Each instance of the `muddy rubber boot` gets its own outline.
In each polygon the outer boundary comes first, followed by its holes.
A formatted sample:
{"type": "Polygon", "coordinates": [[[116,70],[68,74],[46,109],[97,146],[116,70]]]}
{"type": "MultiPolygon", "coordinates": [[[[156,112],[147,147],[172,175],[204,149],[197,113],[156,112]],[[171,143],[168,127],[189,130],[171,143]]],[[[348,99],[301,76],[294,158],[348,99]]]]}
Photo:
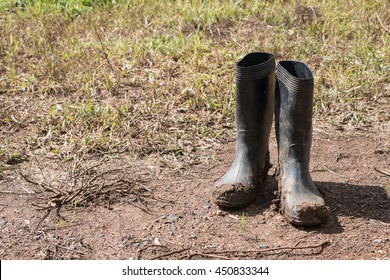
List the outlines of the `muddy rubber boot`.
{"type": "Polygon", "coordinates": [[[219,206],[233,208],[243,207],[247,205],[255,199],[258,188],[267,173],[270,166],[269,162],[268,143],[273,118],[275,87],[275,59],[273,54],[258,52],[248,54],[237,63],[236,68],[236,125],[237,131],[235,159],[230,168],[215,184],[215,188],[213,192],[213,200],[219,206]]]}
{"type": "Polygon", "coordinates": [[[329,211],[324,201],[313,182],[309,170],[310,153],[312,138],[312,116],[314,81],[313,74],[305,63],[297,61],[282,61],[278,63],[277,70],[275,117],[275,125],[278,148],[279,168],[279,176],[278,181],[279,185],[280,205],[281,212],[286,219],[292,224],[299,225],[316,225],[325,221],[329,216],[329,211]]]}

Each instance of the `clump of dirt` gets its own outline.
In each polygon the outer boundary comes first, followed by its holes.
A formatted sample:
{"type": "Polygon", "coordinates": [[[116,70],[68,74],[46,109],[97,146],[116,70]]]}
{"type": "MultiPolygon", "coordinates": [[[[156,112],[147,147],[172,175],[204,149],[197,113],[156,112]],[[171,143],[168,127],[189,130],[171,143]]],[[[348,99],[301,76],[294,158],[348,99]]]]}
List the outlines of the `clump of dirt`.
{"type": "MultiPolygon", "coordinates": [[[[125,154],[107,156],[104,160],[90,160],[79,163],[36,157],[28,162],[22,161],[16,169],[3,171],[0,187],[0,258],[5,259],[390,259],[389,141],[384,130],[379,127],[336,130],[322,122],[317,122],[315,126],[311,160],[311,173],[331,212],[330,220],[317,227],[290,226],[272,203],[277,186],[274,170],[270,170],[262,190],[252,204],[245,208],[236,210],[221,209],[212,203],[213,184],[229,167],[234,157],[234,139],[216,151],[219,161],[206,160],[195,165],[185,160],[179,165],[155,154],[140,160],[125,154]],[[75,203],[76,194],[89,198],[82,203],[75,203]],[[51,198],[57,195],[63,203],[52,203],[51,198]]],[[[275,164],[277,155],[275,137],[271,136],[271,162],[275,164]]]]}

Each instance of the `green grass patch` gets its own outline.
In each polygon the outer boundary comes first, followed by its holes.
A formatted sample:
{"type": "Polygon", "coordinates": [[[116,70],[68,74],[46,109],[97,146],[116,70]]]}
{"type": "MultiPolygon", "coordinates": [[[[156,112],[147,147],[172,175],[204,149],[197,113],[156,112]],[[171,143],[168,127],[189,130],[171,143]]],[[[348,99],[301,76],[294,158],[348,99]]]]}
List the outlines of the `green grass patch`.
{"type": "Polygon", "coordinates": [[[187,155],[233,135],[234,121],[234,65],[241,55],[254,51],[273,51],[279,59],[298,59],[306,62],[315,74],[315,114],[336,125],[364,125],[389,120],[389,115],[379,108],[386,100],[388,90],[389,54],[389,5],[388,1],[236,1],[160,1],[144,0],[124,1],[60,0],[56,1],[40,0],[1,1],[0,10],[0,96],[1,150],[12,154],[15,150],[42,147],[49,151],[66,151],[73,154],[98,151],[123,150],[142,155],[156,152],[164,154],[187,155]],[[9,146],[16,134],[20,136],[19,147],[9,146]],[[24,101],[14,105],[14,98],[24,101]]]}
{"type": "Polygon", "coordinates": [[[24,13],[22,12],[45,15],[51,13],[61,13],[63,16],[73,18],[82,14],[86,12],[90,12],[94,10],[94,8],[99,7],[105,6],[113,2],[109,0],[3,0],[0,4],[0,9],[6,12],[24,13]]]}

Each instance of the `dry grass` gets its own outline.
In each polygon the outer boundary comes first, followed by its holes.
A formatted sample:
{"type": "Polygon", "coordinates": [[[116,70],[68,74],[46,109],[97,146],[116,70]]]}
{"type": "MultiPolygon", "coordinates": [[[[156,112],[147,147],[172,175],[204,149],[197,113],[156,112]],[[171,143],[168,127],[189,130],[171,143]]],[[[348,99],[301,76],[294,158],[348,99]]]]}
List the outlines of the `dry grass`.
{"type": "Polygon", "coordinates": [[[234,63],[241,55],[253,51],[270,51],[276,53],[278,59],[299,59],[308,63],[316,75],[315,111],[317,116],[337,126],[378,124],[389,125],[389,28],[388,1],[257,1],[154,1],[150,0],[122,1],[17,1],[7,0],[0,7],[0,162],[32,153],[54,156],[67,160],[93,155],[124,152],[141,156],[157,153],[170,157],[213,158],[215,144],[232,138],[234,125],[234,63]]]}

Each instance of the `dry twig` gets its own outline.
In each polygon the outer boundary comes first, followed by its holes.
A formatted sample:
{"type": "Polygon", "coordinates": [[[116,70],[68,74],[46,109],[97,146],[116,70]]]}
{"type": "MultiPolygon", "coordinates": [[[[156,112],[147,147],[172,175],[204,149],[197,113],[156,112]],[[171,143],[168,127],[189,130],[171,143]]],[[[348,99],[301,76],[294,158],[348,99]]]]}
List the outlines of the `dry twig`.
{"type": "Polygon", "coordinates": [[[274,248],[255,250],[242,250],[222,251],[215,251],[203,252],[206,254],[215,254],[213,255],[220,254],[234,254],[241,253],[239,254],[258,253],[262,253],[274,251],[285,250],[294,250],[303,249],[320,248],[324,248],[322,247],[330,245],[329,241],[326,241],[316,245],[312,245],[296,247],[297,246],[289,247],[284,247],[274,248]]]}
{"type": "Polygon", "coordinates": [[[47,213],[45,213],[41,219],[39,221],[34,229],[31,233],[31,236],[36,232],[38,228],[42,223],[49,215],[51,212],[53,208],[49,208],[48,210],[47,208],[47,213]]]}
{"type": "Polygon", "coordinates": [[[310,249],[321,248],[321,252],[324,247],[329,245],[331,243],[328,241],[326,241],[316,245],[301,246],[299,247],[295,246],[291,247],[285,247],[273,248],[257,250],[242,250],[220,251],[204,251],[206,252],[201,251],[199,252],[195,250],[192,252],[191,248],[187,248],[170,252],[156,257],[152,258],[152,260],[159,259],[169,256],[182,253],[182,252],[187,251],[191,252],[191,253],[184,257],[189,259],[195,256],[202,256],[215,258],[232,260],[234,258],[225,257],[220,255],[227,254],[231,254],[235,255],[237,254],[244,255],[256,253],[257,254],[275,251],[288,250],[295,250],[310,249]]]}
{"type": "Polygon", "coordinates": [[[330,169],[325,165],[324,164],[325,169],[329,172],[335,175],[345,179],[350,180],[348,177],[342,175],[337,173],[334,171],[333,171],[330,169]]]}
{"type": "Polygon", "coordinates": [[[186,248],[174,251],[164,254],[157,256],[151,259],[152,260],[158,260],[163,258],[169,256],[181,253],[185,251],[190,250],[190,247],[188,247],[186,248]]]}
{"type": "Polygon", "coordinates": [[[110,67],[112,71],[116,74],[116,72],[113,66],[112,65],[110,60],[109,60],[105,45],[104,45],[101,37],[98,31],[97,30],[96,26],[94,26],[94,29],[97,36],[100,44],[102,48],[102,51],[107,62],[109,67],[110,67]]]}
{"type": "Polygon", "coordinates": [[[191,258],[197,256],[202,256],[207,257],[220,259],[229,260],[236,260],[236,258],[231,258],[223,256],[210,254],[198,252],[194,252],[196,253],[190,254],[189,256],[185,256],[189,259],[193,259],[191,258]]]}
{"type": "Polygon", "coordinates": [[[390,33],[390,30],[386,27],[383,25],[382,21],[377,13],[375,13],[376,16],[382,28],[388,33],[390,33]]]}
{"type": "Polygon", "coordinates": [[[374,168],[374,170],[382,174],[390,177],[390,174],[384,171],[380,170],[376,168],[374,168]]]}

